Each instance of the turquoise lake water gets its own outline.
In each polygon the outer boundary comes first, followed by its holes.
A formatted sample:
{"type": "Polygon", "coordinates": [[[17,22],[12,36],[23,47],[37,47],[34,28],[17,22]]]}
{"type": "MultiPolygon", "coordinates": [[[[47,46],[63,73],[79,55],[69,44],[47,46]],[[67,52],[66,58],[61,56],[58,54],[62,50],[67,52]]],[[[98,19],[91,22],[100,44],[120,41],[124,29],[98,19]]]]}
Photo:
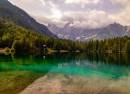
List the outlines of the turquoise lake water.
{"type": "Polygon", "coordinates": [[[13,56],[15,57],[7,56],[0,56],[0,72],[15,71],[26,71],[38,73],[59,73],[67,75],[74,75],[90,77],[95,77],[111,79],[118,79],[129,76],[130,74],[130,59],[128,54],[108,54],[104,55],[98,54],[88,54],[80,53],[82,54],[77,53],[77,54],[70,53],[66,53],[62,54],[58,53],[57,54],[42,56],[13,56]]]}
{"type": "MultiPolygon", "coordinates": [[[[24,90],[26,91],[28,86],[33,84],[34,81],[36,81],[41,78],[43,83],[42,86],[40,87],[44,87],[44,84],[47,89],[42,89],[43,91],[49,90],[46,92],[48,92],[54,89],[53,88],[50,90],[51,86],[53,86],[56,84],[60,84],[61,88],[60,89],[61,91],[65,89],[66,91],[64,92],[75,92],[73,93],[80,92],[76,94],[99,94],[102,90],[102,94],[129,94],[130,90],[129,91],[130,85],[130,55],[128,54],[101,54],[95,53],[96,54],[75,53],[54,53],[56,54],[52,54],[41,56],[10,56],[0,55],[0,94],[18,94],[24,90]],[[48,87],[48,83],[50,83],[50,87],[48,87]],[[72,88],[67,88],[68,86],[72,88]],[[83,88],[81,90],[81,87],[85,87],[83,88]],[[54,82],[56,81],[57,83],[54,82]]],[[[30,91],[37,91],[37,88],[41,85],[41,81],[38,86],[37,86],[30,91]]],[[[56,87],[58,90],[56,91],[54,92],[58,92],[59,89],[56,87]]],[[[31,92],[29,93],[26,94],[32,94],[31,92]]],[[[60,93],[56,93],[54,94],[58,94],[60,93]]],[[[51,94],[53,93],[48,93],[51,94]]]]}

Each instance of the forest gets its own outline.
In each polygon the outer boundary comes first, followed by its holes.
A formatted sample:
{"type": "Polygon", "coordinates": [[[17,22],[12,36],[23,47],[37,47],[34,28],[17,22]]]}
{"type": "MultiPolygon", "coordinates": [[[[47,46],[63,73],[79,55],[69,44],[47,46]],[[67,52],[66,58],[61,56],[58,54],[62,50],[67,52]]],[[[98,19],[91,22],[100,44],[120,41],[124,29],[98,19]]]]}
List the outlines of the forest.
{"type": "Polygon", "coordinates": [[[45,36],[37,32],[30,30],[28,30],[22,27],[17,25],[12,22],[11,21],[0,18],[0,50],[2,49],[6,49],[7,53],[9,51],[14,52],[17,54],[42,54],[48,52],[84,52],[88,53],[92,52],[109,53],[129,53],[130,51],[130,37],[125,36],[121,38],[117,38],[101,40],[90,40],[85,42],[77,41],[65,40],[61,39],[57,39],[50,37],[45,36]]]}

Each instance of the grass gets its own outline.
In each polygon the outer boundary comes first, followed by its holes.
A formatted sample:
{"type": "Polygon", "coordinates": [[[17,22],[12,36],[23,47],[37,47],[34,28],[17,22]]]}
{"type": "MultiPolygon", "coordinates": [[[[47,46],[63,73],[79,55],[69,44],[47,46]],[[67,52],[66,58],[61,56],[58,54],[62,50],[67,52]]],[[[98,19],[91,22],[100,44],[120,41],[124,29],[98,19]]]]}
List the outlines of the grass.
{"type": "Polygon", "coordinates": [[[10,72],[0,72],[0,94],[17,94],[23,90],[24,89],[36,79],[41,76],[43,76],[43,74],[39,74],[31,72],[21,71],[23,72],[19,71],[15,72],[16,71],[12,71],[10,72]]]}

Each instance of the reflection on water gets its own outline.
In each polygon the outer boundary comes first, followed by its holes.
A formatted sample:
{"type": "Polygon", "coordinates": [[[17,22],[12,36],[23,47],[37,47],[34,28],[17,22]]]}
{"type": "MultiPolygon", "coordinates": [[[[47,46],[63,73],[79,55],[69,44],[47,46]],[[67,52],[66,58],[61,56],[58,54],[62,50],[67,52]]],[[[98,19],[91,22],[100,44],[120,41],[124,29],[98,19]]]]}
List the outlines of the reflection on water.
{"type": "Polygon", "coordinates": [[[60,73],[70,75],[75,75],[91,77],[100,77],[112,79],[118,79],[120,78],[129,76],[130,72],[130,59],[128,54],[89,54],[83,54],[85,53],[77,54],[60,54],[58,53],[56,54],[44,56],[31,56],[17,57],[3,56],[0,57],[0,71],[29,71],[39,73],[60,73]]]}
{"type": "Polygon", "coordinates": [[[54,54],[43,56],[0,56],[0,94],[8,94],[10,91],[10,94],[16,94],[22,90],[39,77],[43,76],[44,77],[40,79],[31,85],[30,84],[30,88],[25,89],[22,94],[33,94],[32,92],[33,90],[35,94],[64,94],[68,93],[75,94],[129,94],[129,90],[130,84],[129,86],[130,78],[130,55],[126,54],[93,54],[75,53],[77,54],[71,53],[66,53],[62,54],[60,53],[56,53],[58,54],[54,54]],[[47,92],[45,93],[39,93],[34,91],[40,91],[39,90],[38,86],[42,92],[47,92]],[[22,86],[23,87],[18,87],[18,86],[22,86]],[[54,86],[56,87],[51,87],[54,86]]]}

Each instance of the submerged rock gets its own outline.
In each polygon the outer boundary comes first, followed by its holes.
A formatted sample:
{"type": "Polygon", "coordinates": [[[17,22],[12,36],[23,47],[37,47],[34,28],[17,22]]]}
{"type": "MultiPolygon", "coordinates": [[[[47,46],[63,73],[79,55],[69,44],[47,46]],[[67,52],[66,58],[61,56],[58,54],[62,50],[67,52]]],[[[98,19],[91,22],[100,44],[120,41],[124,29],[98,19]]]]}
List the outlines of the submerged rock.
{"type": "Polygon", "coordinates": [[[98,78],[91,78],[75,76],[71,76],[60,74],[47,74],[47,75],[37,80],[29,86],[23,91],[19,94],[129,94],[130,90],[129,91],[130,86],[129,81],[130,83],[130,79],[129,78],[117,80],[106,79],[98,78]]]}

